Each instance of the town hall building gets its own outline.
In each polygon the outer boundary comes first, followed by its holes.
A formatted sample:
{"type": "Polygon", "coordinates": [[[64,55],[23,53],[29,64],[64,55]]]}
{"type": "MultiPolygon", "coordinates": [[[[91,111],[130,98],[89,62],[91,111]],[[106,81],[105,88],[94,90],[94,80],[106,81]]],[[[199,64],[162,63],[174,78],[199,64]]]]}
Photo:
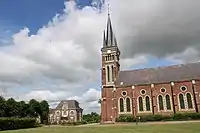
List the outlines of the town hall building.
{"type": "Polygon", "coordinates": [[[200,110],[200,62],[194,63],[176,65],[163,67],[149,68],[140,69],[134,70],[125,70],[127,71],[120,70],[120,51],[118,47],[117,40],[113,32],[110,15],[108,13],[107,27],[105,32],[104,30],[103,41],[103,47],[101,48],[102,64],[101,74],[102,80],[101,117],[101,122],[115,122],[116,118],[122,115],[130,115],[134,116],[149,115],[159,114],[164,115],[168,115],[177,113],[196,112],[198,113],[200,110]]]}

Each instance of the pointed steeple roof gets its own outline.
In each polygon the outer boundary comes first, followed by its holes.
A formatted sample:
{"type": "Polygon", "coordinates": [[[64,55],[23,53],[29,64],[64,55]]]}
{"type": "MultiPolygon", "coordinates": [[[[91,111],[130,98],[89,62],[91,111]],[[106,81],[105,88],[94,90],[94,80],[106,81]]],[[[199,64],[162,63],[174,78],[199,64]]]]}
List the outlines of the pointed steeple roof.
{"type": "Polygon", "coordinates": [[[106,36],[105,34],[105,30],[104,32],[104,36],[103,47],[108,47],[117,46],[117,41],[115,35],[114,36],[112,25],[109,10],[108,12],[108,18],[107,23],[106,36]]]}

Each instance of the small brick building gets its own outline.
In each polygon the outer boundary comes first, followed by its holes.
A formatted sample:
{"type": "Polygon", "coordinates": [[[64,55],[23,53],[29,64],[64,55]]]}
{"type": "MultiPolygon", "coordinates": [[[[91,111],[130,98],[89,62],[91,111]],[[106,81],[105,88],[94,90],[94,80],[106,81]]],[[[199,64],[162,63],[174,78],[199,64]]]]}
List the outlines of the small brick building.
{"type": "Polygon", "coordinates": [[[139,69],[135,70],[121,71],[120,68],[120,51],[117,45],[117,41],[113,32],[111,22],[110,15],[108,15],[107,27],[106,32],[104,30],[103,46],[101,50],[102,54],[102,67],[101,71],[102,81],[102,87],[101,110],[101,122],[115,122],[115,120],[119,115],[123,114],[136,116],[141,115],[157,114],[166,115],[177,113],[188,112],[199,112],[200,108],[200,62],[194,63],[177,65],[164,67],[150,68],[139,69]]]}

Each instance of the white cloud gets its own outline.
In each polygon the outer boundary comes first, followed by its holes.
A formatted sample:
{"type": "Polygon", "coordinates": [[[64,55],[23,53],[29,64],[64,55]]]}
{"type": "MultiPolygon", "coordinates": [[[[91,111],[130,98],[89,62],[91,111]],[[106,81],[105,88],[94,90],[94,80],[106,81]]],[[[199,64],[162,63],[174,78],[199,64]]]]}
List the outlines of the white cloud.
{"type": "Polygon", "coordinates": [[[23,98],[24,99],[29,100],[33,98],[33,99],[44,100],[50,101],[52,100],[56,100],[54,99],[59,100],[66,99],[69,95],[71,93],[69,93],[65,91],[54,91],[54,92],[47,90],[35,90],[33,91],[32,91],[26,94],[25,95],[23,98]]]}
{"type": "MultiPolygon", "coordinates": [[[[98,110],[99,105],[97,102],[100,97],[100,93],[99,89],[88,89],[90,85],[96,84],[91,88],[98,88],[99,84],[101,63],[100,56],[100,49],[102,45],[102,33],[106,26],[107,13],[106,8],[100,14],[96,8],[88,6],[81,9],[76,9],[74,2],[70,1],[65,3],[64,13],[56,15],[47,25],[45,25],[34,35],[29,36],[29,28],[26,27],[13,36],[13,44],[6,47],[0,48],[0,60],[1,64],[0,75],[0,82],[6,82],[6,84],[1,84],[7,91],[4,90],[5,95],[10,93],[8,88],[13,88],[12,92],[18,91],[19,88],[29,88],[29,92],[20,92],[24,94],[16,96],[26,100],[31,98],[51,100],[58,100],[72,98],[78,99],[85,110],[98,110]]],[[[155,22],[159,22],[157,16],[162,16],[164,11],[168,11],[165,6],[164,0],[128,0],[124,1],[120,0],[110,0],[112,21],[115,33],[119,41],[118,42],[122,54],[121,63],[122,69],[128,69],[136,65],[147,63],[148,59],[146,55],[156,55],[160,52],[164,55],[171,52],[172,47],[164,47],[163,43],[159,45],[156,35],[165,35],[157,31],[168,31],[168,28],[162,27],[165,23],[169,28],[171,24],[166,24],[167,21],[164,18],[160,27],[155,26],[157,23],[153,24],[155,29],[151,31],[151,24],[155,22]],[[156,40],[156,46],[152,44],[152,40],[156,40]],[[145,41],[147,39],[151,43],[147,45],[145,41]]],[[[190,60],[189,55],[191,53],[198,58],[199,51],[192,47],[186,50],[185,47],[179,47],[185,50],[176,51],[168,56],[167,57],[176,61],[177,62],[185,59],[190,60]]],[[[95,6],[99,5],[94,1],[95,6]]],[[[176,15],[172,18],[177,18],[176,15]]]]}
{"type": "Polygon", "coordinates": [[[33,98],[39,100],[48,100],[50,105],[50,108],[55,108],[61,99],[62,100],[69,100],[71,99],[79,101],[80,105],[80,107],[84,109],[84,113],[88,113],[92,111],[97,112],[101,111],[99,110],[100,104],[98,103],[98,99],[99,101],[101,95],[100,91],[99,91],[95,89],[91,88],[92,89],[89,89],[84,93],[81,95],[77,95],[74,93],[67,92],[65,91],[58,91],[40,90],[35,90],[27,93],[20,97],[18,100],[24,100],[28,101],[33,98]]]}
{"type": "Polygon", "coordinates": [[[122,66],[122,70],[128,69],[132,69],[130,68],[136,65],[144,64],[148,62],[148,60],[147,56],[143,55],[139,55],[133,58],[126,58],[124,59],[120,62],[122,66]]]}
{"type": "Polygon", "coordinates": [[[90,89],[86,91],[86,92],[79,96],[74,96],[67,99],[74,99],[80,102],[80,106],[83,107],[84,107],[84,113],[95,112],[100,112],[100,104],[98,102],[101,96],[101,92],[100,91],[93,88],[90,89]]]}
{"type": "Polygon", "coordinates": [[[199,57],[199,53],[200,54],[198,50],[191,47],[188,48],[184,51],[180,53],[177,53],[169,55],[167,57],[168,60],[180,63],[196,62],[200,61],[199,57]]]}

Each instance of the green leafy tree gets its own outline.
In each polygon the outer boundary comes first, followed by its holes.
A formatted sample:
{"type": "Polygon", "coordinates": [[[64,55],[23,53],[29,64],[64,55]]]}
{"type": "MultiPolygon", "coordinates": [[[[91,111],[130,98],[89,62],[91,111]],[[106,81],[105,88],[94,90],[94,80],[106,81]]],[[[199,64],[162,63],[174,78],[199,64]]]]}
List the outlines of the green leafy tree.
{"type": "Polygon", "coordinates": [[[5,113],[6,117],[19,117],[20,107],[20,106],[13,98],[9,98],[6,102],[5,106],[6,104],[5,109],[5,113]]]}
{"type": "Polygon", "coordinates": [[[96,123],[100,122],[100,115],[95,112],[91,112],[90,114],[83,115],[83,120],[87,122],[88,123],[96,123]]]}
{"type": "Polygon", "coordinates": [[[47,101],[44,100],[40,102],[40,107],[41,111],[40,114],[41,118],[41,122],[45,124],[48,123],[48,119],[49,109],[49,105],[47,101]]]}
{"type": "Polygon", "coordinates": [[[40,103],[34,99],[31,99],[29,102],[29,109],[28,113],[30,117],[35,117],[35,118],[39,116],[40,116],[41,112],[40,103]]]}
{"type": "Polygon", "coordinates": [[[28,114],[29,112],[29,104],[27,104],[23,101],[21,101],[19,102],[20,106],[20,117],[26,117],[30,115],[28,114]]]}
{"type": "Polygon", "coordinates": [[[6,101],[1,95],[0,97],[0,117],[5,117],[6,113],[5,115],[6,101]]]}

